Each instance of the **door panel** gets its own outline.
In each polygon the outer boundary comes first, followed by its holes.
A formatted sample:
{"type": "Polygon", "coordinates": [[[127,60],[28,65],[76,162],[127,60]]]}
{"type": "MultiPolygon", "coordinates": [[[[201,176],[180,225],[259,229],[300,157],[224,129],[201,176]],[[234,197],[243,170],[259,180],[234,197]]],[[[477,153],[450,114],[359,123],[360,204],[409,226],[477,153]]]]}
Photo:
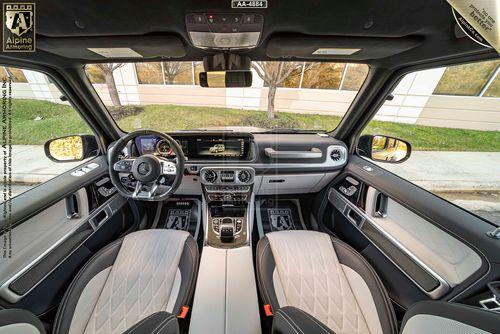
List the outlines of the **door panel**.
{"type": "Polygon", "coordinates": [[[375,229],[411,256],[420,261],[438,276],[447,282],[451,288],[456,286],[469,277],[481,267],[482,262],[480,256],[465,244],[401,205],[372,187],[368,187],[366,194],[366,204],[365,213],[375,229]]]}
{"type": "Polygon", "coordinates": [[[92,254],[121,235],[135,223],[137,219],[128,201],[113,191],[107,175],[108,169],[105,157],[99,157],[83,164],[83,166],[93,163],[94,168],[79,176],[72,172],[81,166],[67,172],[12,199],[12,217],[21,218],[13,222],[10,232],[5,221],[0,222],[3,234],[0,242],[2,247],[10,252],[10,257],[0,258],[0,305],[27,309],[39,315],[44,314],[57,305],[68,284],[74,277],[77,271],[92,254]],[[36,196],[43,193],[43,198],[36,196]]]}
{"type": "Polygon", "coordinates": [[[34,261],[43,254],[58,246],[64,240],[76,230],[82,226],[88,218],[89,213],[87,193],[86,188],[81,188],[74,194],[78,208],[78,216],[73,216],[68,218],[66,211],[66,199],[61,200],[48,208],[23,222],[18,222],[16,226],[12,229],[11,256],[8,260],[3,262],[0,268],[0,286],[21,269],[34,261]]]}
{"type": "Polygon", "coordinates": [[[395,302],[406,307],[419,300],[430,299],[460,300],[485,290],[487,282],[497,279],[499,275],[498,271],[490,271],[491,265],[499,260],[498,241],[485,236],[487,232],[495,228],[487,222],[357,156],[351,156],[349,163],[341,176],[336,179],[328,193],[329,206],[322,221],[324,226],[348,242],[365,256],[372,264],[382,278],[395,302]]]}

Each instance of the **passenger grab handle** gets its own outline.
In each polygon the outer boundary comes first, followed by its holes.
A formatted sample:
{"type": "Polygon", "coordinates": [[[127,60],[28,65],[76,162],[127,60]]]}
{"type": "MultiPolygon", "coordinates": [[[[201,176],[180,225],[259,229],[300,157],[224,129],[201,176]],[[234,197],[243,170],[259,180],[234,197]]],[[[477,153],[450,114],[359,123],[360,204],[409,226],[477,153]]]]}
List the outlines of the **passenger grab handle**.
{"type": "Polygon", "coordinates": [[[322,158],[323,154],[321,150],[317,148],[312,148],[308,151],[277,151],[272,148],[265,148],[265,153],[269,158],[274,159],[305,159],[322,158]]]}

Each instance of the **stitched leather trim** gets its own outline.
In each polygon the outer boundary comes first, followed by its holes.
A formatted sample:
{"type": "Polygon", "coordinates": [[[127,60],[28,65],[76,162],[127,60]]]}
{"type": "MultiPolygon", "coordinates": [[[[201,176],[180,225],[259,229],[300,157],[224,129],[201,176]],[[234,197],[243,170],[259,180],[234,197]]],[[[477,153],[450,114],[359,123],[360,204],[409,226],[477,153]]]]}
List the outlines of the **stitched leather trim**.
{"type": "Polygon", "coordinates": [[[258,243],[256,253],[256,261],[257,281],[264,304],[270,304],[275,311],[280,308],[275,292],[273,280],[273,273],[276,266],[273,254],[267,237],[263,237],[258,243]]]}
{"type": "Polygon", "coordinates": [[[56,315],[53,330],[53,334],[67,333],[70,327],[74,312],[80,296],[87,283],[98,273],[112,265],[116,259],[122,244],[124,238],[120,238],[100,250],[91,257],[74,278],[63,297],[56,315]]]}
{"type": "Polygon", "coordinates": [[[388,293],[379,277],[375,271],[365,258],[349,245],[338,239],[331,237],[332,243],[340,263],[349,267],[358,273],[364,280],[370,288],[384,333],[397,334],[397,321],[388,293]],[[371,282],[375,283],[375,286],[372,286],[371,282]]]}
{"type": "Polygon", "coordinates": [[[192,299],[194,293],[199,263],[199,254],[198,247],[195,240],[189,235],[186,240],[179,264],[179,268],[181,272],[181,284],[176,302],[172,312],[174,314],[178,314],[183,306],[188,305],[192,299]]]}

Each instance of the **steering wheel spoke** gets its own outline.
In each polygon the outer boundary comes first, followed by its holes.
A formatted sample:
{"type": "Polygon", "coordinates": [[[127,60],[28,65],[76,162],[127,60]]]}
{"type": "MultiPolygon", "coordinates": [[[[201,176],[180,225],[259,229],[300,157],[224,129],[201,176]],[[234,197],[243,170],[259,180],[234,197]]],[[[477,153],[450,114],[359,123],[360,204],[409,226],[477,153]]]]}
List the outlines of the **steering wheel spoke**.
{"type": "Polygon", "coordinates": [[[132,198],[137,199],[150,200],[154,198],[158,189],[159,185],[160,184],[156,181],[151,183],[143,183],[139,181],[136,181],[136,186],[134,191],[132,195],[132,198]]]}

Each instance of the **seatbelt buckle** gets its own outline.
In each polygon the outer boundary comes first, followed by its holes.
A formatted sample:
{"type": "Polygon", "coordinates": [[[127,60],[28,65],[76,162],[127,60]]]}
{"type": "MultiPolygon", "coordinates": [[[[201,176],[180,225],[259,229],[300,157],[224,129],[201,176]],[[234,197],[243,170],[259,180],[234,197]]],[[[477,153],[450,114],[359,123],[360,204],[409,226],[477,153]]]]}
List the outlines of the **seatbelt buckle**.
{"type": "Polygon", "coordinates": [[[180,319],[185,319],[189,311],[189,306],[183,306],[182,305],[181,310],[178,316],[176,316],[180,319]]]}
{"type": "Polygon", "coordinates": [[[273,313],[272,306],[270,304],[266,304],[264,305],[263,306],[265,315],[268,317],[272,317],[274,315],[273,313]]]}

